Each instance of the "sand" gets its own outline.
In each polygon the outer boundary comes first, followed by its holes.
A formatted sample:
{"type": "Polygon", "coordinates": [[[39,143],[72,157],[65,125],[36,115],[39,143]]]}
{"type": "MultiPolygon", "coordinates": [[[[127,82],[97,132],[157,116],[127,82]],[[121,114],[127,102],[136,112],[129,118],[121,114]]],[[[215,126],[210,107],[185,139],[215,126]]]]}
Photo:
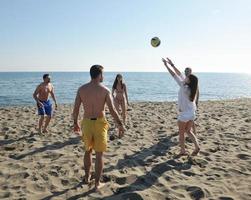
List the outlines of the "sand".
{"type": "MultiPolygon", "coordinates": [[[[199,107],[197,125],[197,134],[202,151],[195,157],[187,156],[176,159],[175,155],[179,153],[176,105],[172,102],[156,103],[148,102],[132,103],[128,112],[129,116],[125,138],[109,141],[109,148],[105,155],[105,165],[102,180],[107,184],[97,192],[83,183],[84,174],[83,165],[84,148],[80,136],[73,134],[71,126],[72,121],[71,114],[73,105],[60,105],[58,110],[49,127],[49,133],[39,135],[36,130],[37,118],[35,106],[0,108],[0,199],[90,199],[131,199],[135,200],[142,199],[215,199],[225,200],[236,199],[251,199],[251,99],[236,99],[238,100],[211,101],[201,102],[199,107]]],[[[108,113],[107,116],[108,120],[111,126],[109,134],[116,134],[113,121],[108,113]]],[[[193,152],[193,145],[187,138],[186,145],[189,152],[193,152]]]]}

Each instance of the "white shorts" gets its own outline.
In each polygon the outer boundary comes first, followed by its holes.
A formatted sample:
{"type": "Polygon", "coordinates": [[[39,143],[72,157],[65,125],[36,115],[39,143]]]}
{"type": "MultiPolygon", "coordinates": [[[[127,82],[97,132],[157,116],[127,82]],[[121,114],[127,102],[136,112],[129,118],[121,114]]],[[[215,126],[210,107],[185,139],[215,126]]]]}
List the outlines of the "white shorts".
{"type": "Polygon", "coordinates": [[[195,118],[195,112],[193,111],[188,111],[190,112],[187,111],[185,112],[180,112],[178,116],[178,121],[187,122],[191,120],[193,120],[191,121],[195,120],[196,116],[195,118]]]}

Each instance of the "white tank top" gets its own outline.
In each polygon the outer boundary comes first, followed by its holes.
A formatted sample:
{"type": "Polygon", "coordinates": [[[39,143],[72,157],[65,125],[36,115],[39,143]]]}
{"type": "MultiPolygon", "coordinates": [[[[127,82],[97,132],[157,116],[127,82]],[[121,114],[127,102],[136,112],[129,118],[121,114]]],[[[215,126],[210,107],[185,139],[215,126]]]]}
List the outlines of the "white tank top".
{"type": "Polygon", "coordinates": [[[178,94],[178,107],[179,111],[184,112],[195,112],[196,110],[196,104],[194,99],[193,103],[191,100],[190,102],[190,92],[191,92],[189,87],[185,84],[185,78],[181,75],[179,76],[175,75],[174,78],[180,87],[178,94]]]}

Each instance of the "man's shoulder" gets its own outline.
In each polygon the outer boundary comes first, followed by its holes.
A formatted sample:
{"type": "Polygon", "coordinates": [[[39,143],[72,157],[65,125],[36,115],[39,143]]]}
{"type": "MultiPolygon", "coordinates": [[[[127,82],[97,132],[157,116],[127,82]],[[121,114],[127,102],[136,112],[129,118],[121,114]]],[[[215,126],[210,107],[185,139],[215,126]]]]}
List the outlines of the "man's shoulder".
{"type": "Polygon", "coordinates": [[[40,84],[39,83],[37,87],[38,89],[44,86],[44,83],[42,82],[40,84]]]}
{"type": "Polygon", "coordinates": [[[101,85],[102,89],[107,93],[110,93],[110,89],[107,87],[103,85],[101,85]]]}
{"type": "Polygon", "coordinates": [[[88,87],[89,85],[89,83],[87,83],[82,85],[79,87],[79,91],[81,89],[84,89],[88,87]]]}
{"type": "Polygon", "coordinates": [[[80,92],[85,92],[86,90],[90,90],[92,87],[90,83],[87,83],[82,85],[78,88],[79,93],[80,92]]]}
{"type": "Polygon", "coordinates": [[[49,83],[48,86],[52,88],[53,88],[53,84],[51,83],[49,83]]]}
{"type": "MultiPolygon", "coordinates": [[[[85,83],[87,84],[82,84],[84,85],[80,86],[78,90],[84,90],[88,88],[88,89],[93,87],[94,86],[89,83],[85,83]]],[[[106,92],[110,92],[109,88],[107,87],[102,84],[98,85],[98,86],[102,91],[106,92]]]]}

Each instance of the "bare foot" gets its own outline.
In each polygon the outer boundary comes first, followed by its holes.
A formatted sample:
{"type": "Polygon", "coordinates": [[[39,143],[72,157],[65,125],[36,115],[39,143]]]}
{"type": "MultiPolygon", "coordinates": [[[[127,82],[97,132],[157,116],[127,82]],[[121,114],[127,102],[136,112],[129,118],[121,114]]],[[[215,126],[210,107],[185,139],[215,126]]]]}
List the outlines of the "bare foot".
{"type": "Polygon", "coordinates": [[[100,189],[105,186],[105,183],[103,183],[99,182],[99,184],[95,184],[95,189],[94,187],[95,191],[96,191],[100,189]]]}
{"type": "Polygon", "coordinates": [[[201,148],[197,148],[192,152],[191,156],[195,156],[199,153],[200,149],[201,148]]]}
{"type": "Polygon", "coordinates": [[[181,150],[179,154],[179,155],[183,156],[184,155],[188,155],[189,154],[188,151],[184,150],[181,150]]]}
{"type": "Polygon", "coordinates": [[[48,133],[48,131],[49,130],[45,129],[44,128],[43,133],[48,133]]]}
{"type": "Polygon", "coordinates": [[[89,184],[90,182],[90,177],[85,177],[83,181],[85,185],[86,184],[89,184]]]}
{"type": "Polygon", "coordinates": [[[84,184],[88,185],[89,189],[90,188],[94,185],[94,180],[95,179],[91,180],[91,177],[87,177],[89,178],[85,177],[83,181],[84,183],[84,184]]]}
{"type": "Polygon", "coordinates": [[[183,152],[182,150],[180,153],[174,156],[174,158],[180,158],[180,157],[189,155],[190,154],[186,151],[183,152]]]}

